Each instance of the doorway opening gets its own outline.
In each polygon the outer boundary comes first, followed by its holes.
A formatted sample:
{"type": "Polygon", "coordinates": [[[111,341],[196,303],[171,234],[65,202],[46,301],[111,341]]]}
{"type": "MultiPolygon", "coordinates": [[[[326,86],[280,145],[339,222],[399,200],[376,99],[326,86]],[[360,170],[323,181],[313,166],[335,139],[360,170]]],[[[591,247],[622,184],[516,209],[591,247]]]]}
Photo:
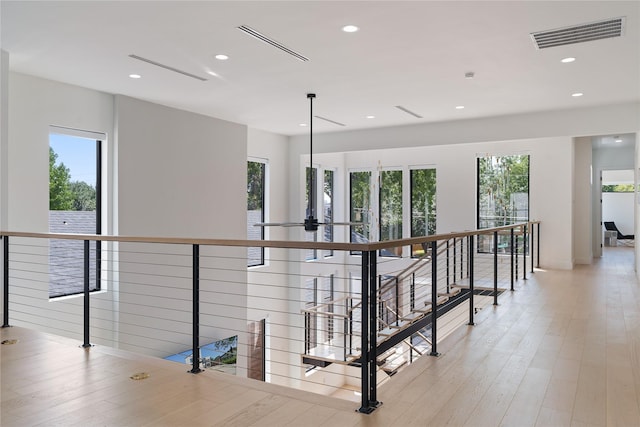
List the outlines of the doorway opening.
{"type": "Polygon", "coordinates": [[[602,194],[602,214],[603,250],[620,247],[634,247],[634,221],[635,195],[634,170],[630,169],[623,170],[602,170],[601,188],[602,194]]]}

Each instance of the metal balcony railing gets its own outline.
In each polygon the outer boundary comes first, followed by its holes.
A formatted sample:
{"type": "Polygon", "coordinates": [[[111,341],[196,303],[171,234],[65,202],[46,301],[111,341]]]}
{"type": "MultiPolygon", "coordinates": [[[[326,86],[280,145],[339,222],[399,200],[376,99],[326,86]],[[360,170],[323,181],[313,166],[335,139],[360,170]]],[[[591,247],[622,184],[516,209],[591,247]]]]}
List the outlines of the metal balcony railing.
{"type": "Polygon", "coordinates": [[[258,380],[359,401],[359,412],[368,413],[378,407],[377,393],[378,387],[421,355],[438,356],[438,341],[461,325],[473,325],[475,313],[490,304],[497,304],[499,293],[514,288],[539,261],[540,222],[533,221],[504,227],[372,243],[334,243],[307,241],[264,241],[60,234],[1,231],[3,268],[2,300],[3,326],[17,325],[83,340],[81,346],[103,345],[189,363],[190,373],[200,373],[215,369],[258,380]],[[49,289],[61,272],[56,260],[73,267],[64,271],[65,281],[81,281],[83,292],[51,299],[49,289]],[[83,250],[51,258],[51,239],[82,242],[83,250]],[[265,266],[246,268],[248,247],[265,247],[265,266]],[[405,248],[398,257],[379,257],[381,249],[405,248]],[[310,249],[334,255],[307,261],[310,249]],[[425,249],[420,259],[411,257],[415,246],[425,249]],[[479,236],[492,240],[489,246],[478,246],[479,236]],[[100,248],[100,260],[96,262],[96,247],[100,248]]]}

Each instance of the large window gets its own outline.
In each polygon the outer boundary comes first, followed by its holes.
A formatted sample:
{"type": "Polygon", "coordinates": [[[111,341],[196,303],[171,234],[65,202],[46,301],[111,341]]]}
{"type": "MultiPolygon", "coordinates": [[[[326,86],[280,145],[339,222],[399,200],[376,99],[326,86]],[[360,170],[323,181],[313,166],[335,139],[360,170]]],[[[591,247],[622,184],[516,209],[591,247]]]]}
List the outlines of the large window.
{"type": "MultiPolygon", "coordinates": [[[[103,134],[53,127],[52,126],[49,137],[49,231],[53,233],[88,234],[102,234],[101,204],[101,158],[103,134]]],[[[84,292],[84,242],[80,240],[52,239],[50,243],[50,265],[49,298],[76,294],[84,292]]],[[[90,251],[89,290],[94,291],[100,289],[101,262],[101,244],[97,242],[90,242],[90,251]]]]}
{"type": "MultiPolygon", "coordinates": [[[[432,168],[426,169],[411,169],[410,174],[411,212],[411,236],[416,237],[432,235],[436,233],[436,169],[432,168]]],[[[418,257],[424,255],[425,249],[423,245],[418,244],[412,246],[412,257],[418,257]]]]}
{"type": "MultiPolygon", "coordinates": [[[[257,161],[248,161],[247,168],[247,240],[264,240],[264,227],[253,225],[265,222],[265,212],[264,207],[265,205],[266,163],[257,161]]],[[[248,267],[255,266],[264,265],[264,247],[249,247],[247,251],[248,267]]]]}
{"type": "Polygon", "coordinates": [[[350,241],[356,243],[361,243],[368,242],[370,238],[369,232],[371,189],[371,171],[360,171],[358,172],[350,172],[350,222],[356,222],[360,224],[350,226],[350,241]]]}
{"type": "MultiPolygon", "coordinates": [[[[401,239],[403,235],[402,233],[403,223],[402,219],[403,213],[403,191],[402,180],[403,178],[401,170],[380,171],[380,181],[379,202],[380,218],[379,225],[380,241],[389,240],[401,239]]],[[[401,256],[402,246],[396,248],[386,249],[381,251],[381,256],[401,256]]]]}
{"type": "MultiPolygon", "coordinates": [[[[495,227],[528,221],[529,217],[529,155],[515,155],[513,156],[493,156],[481,157],[477,159],[478,188],[477,199],[477,225],[478,229],[495,227]]],[[[483,252],[492,252],[496,250],[509,251],[509,236],[501,236],[497,248],[493,248],[493,236],[478,236],[478,249],[483,252]]]]}

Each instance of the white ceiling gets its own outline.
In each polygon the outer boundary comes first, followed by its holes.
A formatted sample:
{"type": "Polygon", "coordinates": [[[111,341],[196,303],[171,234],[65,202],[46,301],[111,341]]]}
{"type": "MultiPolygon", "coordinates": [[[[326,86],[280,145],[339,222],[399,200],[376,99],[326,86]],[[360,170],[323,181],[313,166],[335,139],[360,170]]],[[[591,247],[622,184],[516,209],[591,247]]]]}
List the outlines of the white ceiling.
{"type": "Polygon", "coordinates": [[[287,135],[309,132],[298,124],[310,121],[306,92],[315,92],[314,114],[342,123],[345,127],[314,119],[314,131],[321,132],[442,121],[640,101],[640,2],[590,1],[472,1],[468,2],[394,1],[246,1],[182,1],[45,2],[1,0],[1,47],[10,53],[10,70],[117,94],[122,94],[287,135]],[[620,37],[540,50],[536,49],[529,33],[622,16],[626,16],[626,32],[620,37]],[[249,26],[311,59],[305,63],[236,29],[241,25],[249,26]],[[209,80],[204,82],[130,58],[132,53],[209,80]],[[360,26],[360,31],[348,34],[340,30],[346,23],[360,26]],[[397,109],[398,104],[424,117],[420,120],[397,109]],[[218,52],[229,55],[227,62],[213,59],[218,52]],[[568,55],[578,59],[566,65],[559,61],[568,55]],[[475,72],[475,79],[464,79],[465,72],[475,72]],[[135,80],[127,76],[137,72],[143,78],[135,80]],[[585,93],[580,98],[570,96],[574,92],[585,93]]]}

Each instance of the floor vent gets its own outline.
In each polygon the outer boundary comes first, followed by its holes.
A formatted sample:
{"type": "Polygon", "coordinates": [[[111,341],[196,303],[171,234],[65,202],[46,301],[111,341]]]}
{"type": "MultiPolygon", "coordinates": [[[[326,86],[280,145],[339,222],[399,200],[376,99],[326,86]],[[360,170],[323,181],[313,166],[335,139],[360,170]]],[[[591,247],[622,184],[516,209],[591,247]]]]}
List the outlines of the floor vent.
{"type": "Polygon", "coordinates": [[[611,19],[568,27],[552,30],[536,32],[530,34],[534,42],[537,49],[541,49],[559,46],[579,43],[609,38],[619,37],[623,35],[625,24],[625,16],[611,19]]]}

